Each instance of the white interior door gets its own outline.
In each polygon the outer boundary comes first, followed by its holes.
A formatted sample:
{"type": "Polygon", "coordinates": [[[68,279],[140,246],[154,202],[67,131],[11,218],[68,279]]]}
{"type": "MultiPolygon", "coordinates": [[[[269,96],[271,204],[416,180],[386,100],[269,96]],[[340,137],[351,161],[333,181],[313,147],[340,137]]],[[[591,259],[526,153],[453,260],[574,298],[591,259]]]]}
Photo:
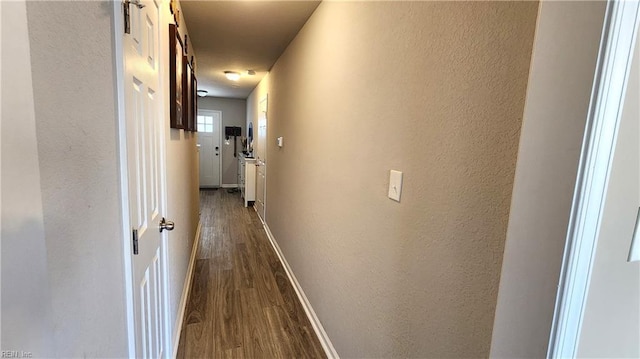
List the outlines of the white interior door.
{"type": "Polygon", "coordinates": [[[220,180],[221,168],[220,144],[222,113],[219,111],[199,111],[197,119],[200,173],[199,177],[200,181],[200,188],[215,188],[220,187],[221,179],[220,180]]]}
{"type": "Polygon", "coordinates": [[[256,177],[256,197],[255,206],[258,214],[263,221],[266,221],[266,181],[267,159],[267,97],[265,96],[260,102],[259,107],[258,130],[258,134],[257,138],[258,142],[256,158],[256,166],[257,170],[256,177]]]}
{"type": "Polygon", "coordinates": [[[165,174],[164,159],[163,99],[160,84],[159,31],[167,29],[159,29],[160,21],[160,4],[153,0],[142,0],[140,6],[130,3],[130,34],[121,33],[124,59],[124,101],[130,225],[132,232],[132,255],[131,262],[135,336],[135,357],[140,358],[156,358],[166,356],[167,329],[165,318],[167,312],[166,293],[165,241],[164,234],[160,232],[160,222],[165,209],[164,179],[165,174]]]}

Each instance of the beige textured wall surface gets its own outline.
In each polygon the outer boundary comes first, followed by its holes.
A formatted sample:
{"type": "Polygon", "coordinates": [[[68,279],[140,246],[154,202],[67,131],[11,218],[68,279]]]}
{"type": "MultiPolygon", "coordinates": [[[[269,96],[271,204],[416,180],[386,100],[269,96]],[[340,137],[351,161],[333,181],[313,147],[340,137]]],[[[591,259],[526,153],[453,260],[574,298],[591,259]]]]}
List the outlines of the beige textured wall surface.
{"type": "Polygon", "coordinates": [[[122,228],[117,146],[115,76],[112,35],[112,3],[107,1],[81,2],[29,2],[27,7],[37,135],[48,271],[51,290],[54,330],[57,352],[50,355],[57,357],[121,357],[127,355],[122,228]]]}
{"type": "Polygon", "coordinates": [[[537,9],[537,2],[323,2],[272,69],[269,79],[267,199],[267,222],[340,356],[344,357],[488,357],[506,229],[537,9]],[[387,198],[389,169],[405,172],[401,204],[387,198]],[[275,147],[275,137],[284,136],[284,148],[275,147]]]}
{"type": "MultiPolygon", "coordinates": [[[[166,90],[164,94],[165,112],[166,150],[167,192],[167,209],[166,218],[175,222],[175,229],[168,233],[168,241],[169,299],[171,317],[169,321],[173,325],[171,329],[171,339],[174,340],[178,335],[179,320],[178,316],[188,269],[190,257],[199,220],[199,161],[197,149],[197,133],[169,128],[170,101],[168,88],[169,60],[163,62],[163,67],[166,90]]],[[[161,6],[162,14],[161,35],[162,49],[161,59],[169,59],[168,41],[168,24],[174,21],[166,2],[161,6]]],[[[187,26],[180,10],[181,20],[178,30],[182,39],[189,34],[187,26]]],[[[195,55],[193,46],[189,38],[188,59],[195,55]]]]}
{"type": "Polygon", "coordinates": [[[604,209],[587,298],[577,352],[579,358],[640,358],[640,262],[626,262],[630,246],[640,202],[640,144],[638,140],[640,133],[640,41],[636,38],[635,51],[626,94],[611,171],[604,209]]]}
{"type": "Polygon", "coordinates": [[[1,317],[0,350],[24,350],[32,353],[34,357],[53,357],[55,353],[51,299],[47,261],[47,250],[45,240],[42,195],[40,187],[41,175],[39,167],[36,128],[26,7],[25,1],[0,2],[2,40],[1,97],[1,177],[1,247],[1,317]]]}
{"type": "MultiPolygon", "coordinates": [[[[119,174],[117,101],[113,19],[114,3],[109,1],[63,2],[27,1],[28,39],[31,53],[36,131],[44,232],[47,258],[41,261],[34,254],[32,267],[46,265],[50,289],[55,353],[46,353],[46,357],[127,357],[127,340],[125,286],[119,174]]],[[[168,235],[168,262],[171,323],[176,318],[198,219],[197,157],[194,134],[169,129],[169,94],[165,92],[167,183],[167,214],[161,214],[176,222],[176,229],[168,235]]],[[[168,7],[162,6],[161,43],[167,44],[169,13],[168,7]]],[[[161,58],[168,59],[167,45],[161,58]]],[[[160,69],[167,75],[169,69],[165,66],[160,69]]],[[[182,34],[186,31],[183,19],[182,34]]],[[[29,285],[40,286],[36,281],[29,285]]],[[[37,222],[31,230],[37,230],[37,222]]]]}
{"type": "Polygon", "coordinates": [[[167,141],[167,209],[166,218],[175,222],[175,229],[168,234],[168,242],[169,294],[172,331],[172,339],[179,335],[177,331],[179,324],[177,315],[179,311],[188,269],[190,257],[199,220],[199,200],[198,155],[196,149],[196,135],[182,130],[170,129],[167,141]]]}
{"type": "MultiPolygon", "coordinates": [[[[224,141],[224,130],[225,126],[234,126],[242,128],[242,136],[247,136],[246,128],[247,111],[246,113],[247,100],[243,99],[220,98],[214,97],[206,97],[198,99],[198,108],[204,110],[217,110],[222,111],[222,135],[224,141]]],[[[225,145],[223,141],[221,147],[222,163],[221,184],[237,184],[237,157],[233,157],[233,139],[231,139],[231,145],[225,145]]],[[[242,151],[242,147],[239,136],[237,142],[237,149],[238,153],[242,151]]]]}
{"type": "MultiPolygon", "coordinates": [[[[261,100],[267,95],[269,87],[269,74],[267,74],[250,94],[247,99],[247,107],[246,124],[245,128],[248,128],[250,123],[252,123],[254,131],[254,154],[257,153],[257,129],[259,114],[259,105],[261,100]]],[[[269,120],[267,117],[267,121],[269,120]]]]}
{"type": "Polygon", "coordinates": [[[589,105],[605,10],[605,2],[589,1],[544,1],[540,6],[523,122],[501,278],[492,343],[491,356],[502,358],[541,358],[546,356],[560,272],[582,143],[589,105]]]}

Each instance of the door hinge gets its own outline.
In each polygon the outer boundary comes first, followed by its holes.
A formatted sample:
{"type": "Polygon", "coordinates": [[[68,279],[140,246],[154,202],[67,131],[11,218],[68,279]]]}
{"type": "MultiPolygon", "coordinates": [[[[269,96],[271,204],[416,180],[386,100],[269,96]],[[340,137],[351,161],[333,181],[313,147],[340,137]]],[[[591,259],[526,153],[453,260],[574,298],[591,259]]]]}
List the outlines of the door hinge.
{"type": "Polygon", "coordinates": [[[124,22],[124,33],[126,34],[130,34],[131,27],[130,16],[130,4],[136,5],[135,6],[139,9],[141,9],[145,7],[145,5],[141,4],[139,0],[124,0],[122,4],[123,4],[124,22]]]}
{"type": "Polygon", "coordinates": [[[130,11],[129,2],[130,1],[126,0],[121,4],[123,4],[124,22],[124,33],[126,34],[130,34],[130,11]]]}
{"type": "Polygon", "coordinates": [[[130,9],[129,2],[130,1],[126,0],[121,4],[123,4],[124,22],[124,33],[126,34],[130,34],[130,9]]]}
{"type": "Polygon", "coordinates": [[[138,255],[138,231],[137,229],[133,229],[132,239],[133,241],[133,253],[134,255],[138,255]]]}

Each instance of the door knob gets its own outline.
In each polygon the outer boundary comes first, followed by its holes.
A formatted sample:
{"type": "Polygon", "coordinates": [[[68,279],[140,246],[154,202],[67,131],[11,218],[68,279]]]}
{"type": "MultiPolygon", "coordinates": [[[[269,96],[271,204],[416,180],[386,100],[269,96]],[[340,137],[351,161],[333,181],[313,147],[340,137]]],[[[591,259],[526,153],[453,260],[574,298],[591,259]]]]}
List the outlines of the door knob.
{"type": "Polygon", "coordinates": [[[160,222],[159,231],[161,232],[164,230],[172,231],[174,229],[175,225],[173,221],[166,221],[164,217],[163,217],[160,222]]]}

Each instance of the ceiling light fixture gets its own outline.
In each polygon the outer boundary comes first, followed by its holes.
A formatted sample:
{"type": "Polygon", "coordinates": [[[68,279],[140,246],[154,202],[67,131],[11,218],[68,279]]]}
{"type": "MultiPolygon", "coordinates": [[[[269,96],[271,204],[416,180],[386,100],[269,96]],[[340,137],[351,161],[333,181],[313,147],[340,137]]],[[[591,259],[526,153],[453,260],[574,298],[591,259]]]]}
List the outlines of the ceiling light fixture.
{"type": "Polygon", "coordinates": [[[247,69],[247,74],[251,76],[252,76],[256,75],[256,71],[254,70],[249,69],[248,71],[247,69]]]}
{"type": "Polygon", "coordinates": [[[209,91],[203,90],[197,90],[197,94],[199,97],[203,97],[207,96],[208,92],[209,91]]]}
{"type": "Polygon", "coordinates": [[[240,78],[240,73],[232,71],[224,71],[224,73],[227,79],[231,81],[238,81],[240,78]]]}

